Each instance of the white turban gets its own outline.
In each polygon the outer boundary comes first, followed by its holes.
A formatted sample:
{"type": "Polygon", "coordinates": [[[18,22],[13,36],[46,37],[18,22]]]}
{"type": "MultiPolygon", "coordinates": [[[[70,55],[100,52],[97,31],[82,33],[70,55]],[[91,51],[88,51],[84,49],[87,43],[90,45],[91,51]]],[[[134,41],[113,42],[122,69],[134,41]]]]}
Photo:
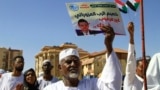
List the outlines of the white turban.
{"type": "Polygon", "coordinates": [[[59,57],[59,62],[66,57],[71,55],[75,55],[75,56],[79,57],[79,55],[78,50],[71,48],[67,48],[69,49],[65,49],[60,52],[59,57]]]}
{"type": "Polygon", "coordinates": [[[42,64],[44,65],[46,63],[50,63],[52,65],[50,60],[44,60],[42,64]]]}

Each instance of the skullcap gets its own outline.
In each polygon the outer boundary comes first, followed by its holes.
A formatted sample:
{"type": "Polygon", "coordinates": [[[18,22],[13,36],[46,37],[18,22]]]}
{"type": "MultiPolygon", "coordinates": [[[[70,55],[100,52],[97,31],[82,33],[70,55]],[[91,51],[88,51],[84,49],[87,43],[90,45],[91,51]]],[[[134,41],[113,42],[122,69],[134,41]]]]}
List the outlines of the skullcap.
{"type": "Polygon", "coordinates": [[[44,60],[42,64],[44,65],[46,63],[50,63],[52,65],[50,60],[46,59],[48,60],[44,60]]]}
{"type": "Polygon", "coordinates": [[[66,57],[71,55],[75,55],[75,56],[79,57],[79,55],[78,50],[71,48],[67,48],[69,49],[65,49],[60,52],[59,57],[59,62],[66,57]]]}

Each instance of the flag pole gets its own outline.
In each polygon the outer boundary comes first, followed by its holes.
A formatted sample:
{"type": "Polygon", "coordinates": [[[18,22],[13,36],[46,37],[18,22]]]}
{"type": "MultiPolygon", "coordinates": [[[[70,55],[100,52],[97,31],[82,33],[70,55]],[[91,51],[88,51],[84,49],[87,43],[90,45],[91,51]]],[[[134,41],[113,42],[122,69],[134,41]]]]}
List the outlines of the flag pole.
{"type": "Polygon", "coordinates": [[[142,39],[141,37],[142,41],[142,52],[143,64],[144,66],[143,67],[144,71],[143,69],[144,73],[143,71],[144,85],[144,90],[147,90],[147,84],[146,71],[146,57],[145,53],[146,55],[145,48],[145,38],[144,25],[144,17],[143,4],[143,0],[140,0],[140,14],[141,28],[141,33],[142,39]]]}

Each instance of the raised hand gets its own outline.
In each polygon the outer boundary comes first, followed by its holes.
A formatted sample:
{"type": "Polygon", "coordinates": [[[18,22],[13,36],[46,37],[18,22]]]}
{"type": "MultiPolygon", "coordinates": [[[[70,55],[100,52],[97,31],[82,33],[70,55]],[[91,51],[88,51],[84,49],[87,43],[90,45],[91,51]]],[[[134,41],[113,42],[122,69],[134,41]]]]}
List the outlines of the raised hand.
{"type": "Polygon", "coordinates": [[[133,44],[134,44],[134,26],[133,22],[129,22],[128,25],[128,27],[127,27],[130,37],[130,43],[133,44]]]}
{"type": "Polygon", "coordinates": [[[112,45],[115,35],[113,28],[110,26],[103,26],[102,28],[101,26],[101,30],[104,32],[105,38],[104,43],[106,47],[106,48],[108,51],[108,57],[112,51],[113,50],[112,45]]]}

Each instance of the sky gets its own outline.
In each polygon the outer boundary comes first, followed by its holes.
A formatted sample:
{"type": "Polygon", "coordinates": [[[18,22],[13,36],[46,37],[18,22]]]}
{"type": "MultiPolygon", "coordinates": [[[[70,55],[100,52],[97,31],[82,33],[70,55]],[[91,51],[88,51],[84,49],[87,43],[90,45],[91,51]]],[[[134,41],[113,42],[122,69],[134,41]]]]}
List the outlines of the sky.
{"type": "MultiPolygon", "coordinates": [[[[0,47],[10,48],[23,50],[23,55],[25,59],[25,65],[24,69],[35,68],[35,55],[37,55],[44,46],[54,46],[54,45],[58,46],[66,42],[70,42],[75,44],[79,47],[91,53],[100,51],[105,49],[104,42],[103,44],[104,38],[104,34],[99,34],[95,36],[77,37],[74,31],[74,27],[72,26],[71,19],[69,15],[65,4],[71,2],[87,2],[92,0],[58,0],[59,1],[53,0],[0,0],[0,47]]],[[[160,13],[158,13],[160,7],[159,0],[148,1],[144,0],[144,19],[145,41],[145,47],[146,55],[154,56],[152,55],[160,51],[160,27],[159,19],[160,13]]],[[[135,25],[135,45],[137,58],[142,56],[142,44],[140,17],[140,8],[135,12],[130,9],[128,14],[121,13],[126,33],[126,36],[116,36],[113,44],[114,48],[120,48],[126,50],[128,49],[128,45],[129,39],[127,29],[126,29],[128,22],[133,21],[135,25]]],[[[114,0],[94,0],[92,1],[97,1],[114,2],[114,0]]],[[[126,2],[126,0],[121,1],[126,2]]]]}

